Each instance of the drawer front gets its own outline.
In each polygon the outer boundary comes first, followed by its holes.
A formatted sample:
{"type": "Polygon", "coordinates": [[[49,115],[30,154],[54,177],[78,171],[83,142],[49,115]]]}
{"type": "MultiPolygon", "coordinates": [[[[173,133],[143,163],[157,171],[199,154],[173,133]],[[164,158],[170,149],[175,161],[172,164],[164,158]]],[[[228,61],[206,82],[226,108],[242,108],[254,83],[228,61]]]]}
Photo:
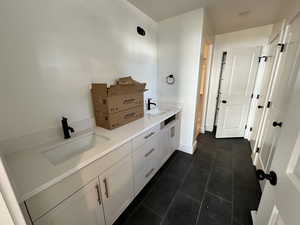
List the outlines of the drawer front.
{"type": "Polygon", "coordinates": [[[144,168],[134,174],[135,197],[137,195],[142,189],[151,179],[158,170],[158,165],[157,161],[153,160],[148,160],[150,161],[146,161],[144,168]]]}
{"type": "Polygon", "coordinates": [[[147,164],[147,160],[148,161],[154,160],[154,158],[158,158],[159,154],[158,143],[158,135],[155,135],[151,140],[138,148],[133,152],[133,156],[134,170],[136,172],[140,171],[147,164]]]}
{"type": "Polygon", "coordinates": [[[160,125],[156,125],[156,126],[146,131],[137,137],[133,139],[132,144],[134,150],[148,141],[149,141],[158,133],[160,129],[160,125]]]}
{"type": "Polygon", "coordinates": [[[79,190],[93,179],[106,170],[115,164],[123,158],[130,154],[131,150],[131,143],[127,143],[103,157],[83,168],[81,170],[66,178],[60,182],[41,192],[26,201],[27,208],[32,219],[34,221],[50,210],[57,206],[61,202],[72,195],[79,190]]]}

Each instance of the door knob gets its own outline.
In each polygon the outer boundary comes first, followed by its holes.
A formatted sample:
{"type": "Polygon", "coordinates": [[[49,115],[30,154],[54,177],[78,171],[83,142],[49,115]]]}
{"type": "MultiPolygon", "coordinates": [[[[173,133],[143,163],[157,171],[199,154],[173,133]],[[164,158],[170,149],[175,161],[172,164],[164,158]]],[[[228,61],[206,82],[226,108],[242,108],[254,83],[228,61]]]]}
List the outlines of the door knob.
{"type": "Polygon", "coordinates": [[[275,172],[274,171],[270,171],[270,172],[271,173],[267,174],[262,170],[258,170],[256,171],[256,175],[258,179],[258,180],[262,180],[267,179],[270,183],[271,185],[275,186],[277,183],[277,176],[275,172]]]}
{"type": "Polygon", "coordinates": [[[274,126],[272,127],[278,127],[276,126],[282,127],[282,122],[280,122],[274,121],[272,125],[274,126]]]}
{"type": "Polygon", "coordinates": [[[225,104],[228,102],[226,100],[222,100],[222,103],[225,104]]]}
{"type": "Polygon", "coordinates": [[[258,105],[258,109],[262,109],[263,107],[264,106],[258,105]]]}

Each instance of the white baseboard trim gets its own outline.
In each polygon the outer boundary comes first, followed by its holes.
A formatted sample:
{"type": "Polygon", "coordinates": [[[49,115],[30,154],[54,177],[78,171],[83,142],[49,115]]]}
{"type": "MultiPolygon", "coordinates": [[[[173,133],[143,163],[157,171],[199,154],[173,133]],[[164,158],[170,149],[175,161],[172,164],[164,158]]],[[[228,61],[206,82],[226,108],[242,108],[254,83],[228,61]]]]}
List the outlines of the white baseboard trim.
{"type": "Polygon", "coordinates": [[[200,133],[204,134],[205,132],[205,127],[201,127],[200,129],[200,133]]]}
{"type": "Polygon", "coordinates": [[[214,128],[213,124],[212,126],[206,126],[205,129],[206,131],[213,132],[214,128]]]}
{"type": "Polygon", "coordinates": [[[196,150],[197,146],[197,140],[195,140],[193,144],[193,154],[196,150]]]}
{"type": "Polygon", "coordinates": [[[197,141],[194,141],[193,145],[192,146],[182,145],[179,147],[179,150],[186,153],[191,154],[193,154],[195,152],[197,145],[197,141]]]}
{"type": "Polygon", "coordinates": [[[253,225],[256,225],[256,223],[257,211],[255,210],[253,210],[249,213],[251,213],[252,221],[253,221],[253,225]]]}

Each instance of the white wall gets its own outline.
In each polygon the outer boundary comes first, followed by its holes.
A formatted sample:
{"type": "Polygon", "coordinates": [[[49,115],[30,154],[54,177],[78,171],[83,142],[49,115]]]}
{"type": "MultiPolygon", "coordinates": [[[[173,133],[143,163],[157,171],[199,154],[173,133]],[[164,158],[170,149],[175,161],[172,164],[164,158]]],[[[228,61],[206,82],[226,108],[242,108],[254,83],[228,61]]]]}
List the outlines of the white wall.
{"type": "Polygon", "coordinates": [[[194,125],[196,106],[197,90],[199,75],[199,68],[202,36],[203,34],[203,8],[195,11],[190,12],[174,17],[170,18],[159,23],[158,32],[158,47],[159,51],[158,56],[158,97],[161,102],[181,103],[183,107],[182,113],[181,134],[180,142],[181,144],[181,150],[191,153],[193,152],[193,145],[194,125]],[[176,83],[173,85],[169,85],[165,83],[166,78],[169,74],[173,74],[176,78],[176,83]]]}
{"type": "Polygon", "coordinates": [[[136,79],[147,83],[148,92],[146,92],[145,97],[156,97],[157,73],[157,23],[142,13],[125,0],[48,0],[44,1],[30,0],[22,1],[10,0],[0,2],[0,25],[1,29],[0,42],[0,133],[0,141],[33,133],[37,134],[53,128],[54,132],[46,132],[44,136],[57,135],[57,129],[60,125],[60,119],[62,115],[67,115],[72,123],[93,117],[93,113],[88,85],[93,82],[112,82],[120,76],[131,75],[136,79]],[[144,27],[147,33],[145,37],[139,36],[135,30],[138,25],[144,27]]]}
{"type": "Polygon", "coordinates": [[[205,129],[208,131],[212,131],[214,126],[214,121],[216,106],[216,101],[218,89],[220,72],[221,66],[222,55],[223,51],[226,51],[231,48],[238,48],[256,46],[262,46],[267,44],[270,35],[272,30],[272,25],[263,26],[234,32],[218,35],[215,36],[214,51],[213,58],[213,62],[212,69],[210,77],[209,98],[208,102],[206,118],[206,125],[205,129]]]}

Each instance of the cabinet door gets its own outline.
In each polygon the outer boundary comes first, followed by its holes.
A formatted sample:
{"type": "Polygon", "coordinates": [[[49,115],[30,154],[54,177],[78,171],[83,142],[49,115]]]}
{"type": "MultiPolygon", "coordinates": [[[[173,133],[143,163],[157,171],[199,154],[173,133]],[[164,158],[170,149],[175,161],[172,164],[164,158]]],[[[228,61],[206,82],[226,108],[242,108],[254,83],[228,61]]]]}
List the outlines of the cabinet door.
{"type": "Polygon", "coordinates": [[[169,153],[172,154],[179,146],[179,124],[176,120],[176,123],[172,124],[169,129],[169,136],[171,148],[170,149],[171,152],[169,153]]]}
{"type": "Polygon", "coordinates": [[[35,221],[34,225],[89,225],[105,225],[103,209],[101,201],[99,198],[101,197],[98,179],[95,179],[80,190],[67,199],[65,200],[56,207],[35,221]],[[99,192],[98,196],[97,188],[99,192]]]}
{"type": "Polygon", "coordinates": [[[102,196],[104,207],[105,216],[107,225],[111,225],[129,204],[133,198],[134,194],[133,189],[133,183],[132,164],[131,155],[129,155],[123,159],[116,164],[105,172],[100,177],[101,188],[102,192],[102,196]]]}
{"type": "Polygon", "coordinates": [[[166,162],[170,155],[171,151],[170,141],[169,134],[169,128],[164,127],[160,132],[159,141],[159,149],[161,152],[161,166],[166,162]]]}

